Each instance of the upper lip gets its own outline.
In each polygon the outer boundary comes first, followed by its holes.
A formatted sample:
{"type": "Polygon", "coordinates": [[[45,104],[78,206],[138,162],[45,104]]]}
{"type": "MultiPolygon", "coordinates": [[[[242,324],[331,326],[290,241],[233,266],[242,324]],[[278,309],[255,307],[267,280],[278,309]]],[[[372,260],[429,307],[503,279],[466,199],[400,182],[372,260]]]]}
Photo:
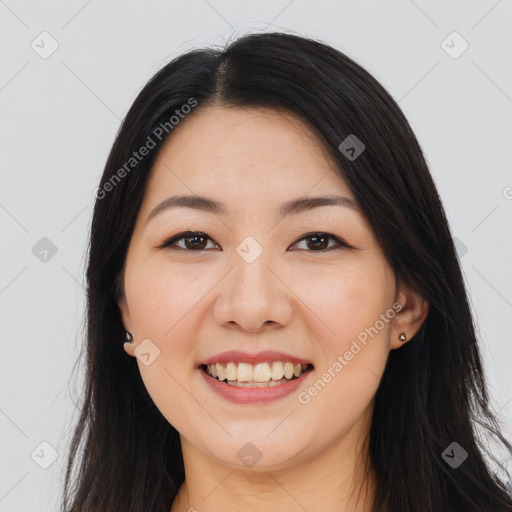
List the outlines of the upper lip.
{"type": "Polygon", "coordinates": [[[242,362],[252,364],[277,361],[286,362],[290,362],[294,364],[312,364],[310,361],[282,352],[267,350],[252,354],[241,351],[234,350],[217,354],[199,362],[197,366],[219,363],[238,362],[236,363],[242,362]]]}

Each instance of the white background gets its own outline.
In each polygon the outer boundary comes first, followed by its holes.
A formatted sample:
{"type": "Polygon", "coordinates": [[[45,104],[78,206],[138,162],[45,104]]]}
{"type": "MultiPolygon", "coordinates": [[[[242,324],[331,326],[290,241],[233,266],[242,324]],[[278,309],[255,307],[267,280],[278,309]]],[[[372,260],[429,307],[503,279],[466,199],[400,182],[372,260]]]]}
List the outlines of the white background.
{"type": "MultiPolygon", "coordinates": [[[[512,313],[512,174],[511,170],[512,98],[512,0],[446,1],[407,0],[379,1],[276,0],[252,1],[207,0],[175,1],[34,1],[0,0],[0,222],[2,237],[0,275],[1,352],[0,367],[0,511],[32,512],[57,510],[74,409],[81,390],[80,379],[70,380],[83,333],[85,251],[95,191],[118,126],[139,90],[156,71],[175,56],[197,46],[220,45],[246,32],[280,30],[318,38],[346,53],[373,74],[400,104],[423,148],[443,200],[454,236],[459,240],[460,256],[479,330],[494,410],[500,411],[508,426],[512,423],[512,341],[509,330],[512,313]],[[470,44],[457,59],[448,55],[441,43],[455,30],[470,44]],[[58,252],[44,263],[31,250],[42,237],[49,237],[58,252]],[[58,49],[44,60],[30,45],[49,52],[52,40],[41,32],[47,31],[58,44],[58,49]],[[51,463],[51,448],[41,442],[50,443],[59,457],[45,470],[32,459],[51,463]]],[[[450,36],[446,42],[457,54],[463,42],[450,36]]]]}

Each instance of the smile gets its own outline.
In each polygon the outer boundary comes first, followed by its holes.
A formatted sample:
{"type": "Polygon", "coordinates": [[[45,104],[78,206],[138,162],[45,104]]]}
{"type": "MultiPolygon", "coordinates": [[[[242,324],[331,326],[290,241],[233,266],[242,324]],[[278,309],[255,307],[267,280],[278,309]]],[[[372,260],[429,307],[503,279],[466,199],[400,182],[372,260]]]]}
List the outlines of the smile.
{"type": "Polygon", "coordinates": [[[226,381],[227,385],[242,387],[256,387],[263,388],[277,386],[291,381],[298,378],[304,373],[313,367],[309,364],[295,364],[288,362],[275,361],[255,364],[230,362],[226,363],[218,363],[203,365],[201,367],[207,374],[220,381],[226,381]]]}
{"type": "Polygon", "coordinates": [[[294,364],[286,362],[275,361],[271,363],[260,363],[253,365],[246,363],[237,363],[233,362],[227,363],[204,364],[199,366],[199,372],[208,385],[216,394],[229,401],[239,404],[248,404],[265,403],[285,397],[297,390],[313,371],[313,364],[294,364]]]}

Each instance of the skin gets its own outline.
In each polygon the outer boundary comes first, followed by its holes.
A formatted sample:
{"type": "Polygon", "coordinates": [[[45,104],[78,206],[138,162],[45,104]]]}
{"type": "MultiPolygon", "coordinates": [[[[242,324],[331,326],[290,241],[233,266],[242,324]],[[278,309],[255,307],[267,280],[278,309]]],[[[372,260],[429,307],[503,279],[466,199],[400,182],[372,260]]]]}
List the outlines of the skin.
{"type": "MultiPolygon", "coordinates": [[[[131,357],[142,340],[150,339],[161,353],[148,367],[136,359],[147,391],[165,418],[180,432],[186,477],[170,512],[194,509],[200,512],[262,511],[370,511],[375,488],[373,472],[364,473],[373,401],[390,351],[405,345],[399,339],[400,332],[412,339],[427,315],[428,305],[422,297],[397,282],[368,222],[358,210],[342,206],[324,206],[279,220],[276,215],[281,202],[305,196],[328,194],[355,198],[316,136],[306,124],[290,114],[276,110],[211,106],[198,110],[179,123],[160,152],[154,164],[125,261],[123,285],[124,295],[118,304],[125,329],[132,333],[135,341],[124,348],[131,357]],[[282,351],[311,361],[315,368],[298,392],[268,404],[233,404],[211,391],[195,367],[198,362],[226,350],[243,350],[252,353],[268,349],[282,351]],[[297,393],[308,389],[345,352],[360,333],[372,325],[397,302],[403,307],[335,376],[308,404],[299,403],[297,393]],[[165,210],[145,223],[153,208],[171,195],[192,193],[209,196],[226,205],[227,217],[183,207],[165,210]],[[311,232],[329,233],[344,240],[355,249],[342,246],[324,251],[301,237],[311,232]],[[257,240],[264,252],[249,265],[235,250],[248,235],[257,240]],[[260,460],[249,469],[238,459],[237,452],[249,441],[263,454],[260,460]],[[205,232],[209,238],[176,241],[176,249],[158,247],[166,240],[187,230],[205,232]]],[[[336,247],[336,240],[328,239],[329,247],[336,247]]]]}

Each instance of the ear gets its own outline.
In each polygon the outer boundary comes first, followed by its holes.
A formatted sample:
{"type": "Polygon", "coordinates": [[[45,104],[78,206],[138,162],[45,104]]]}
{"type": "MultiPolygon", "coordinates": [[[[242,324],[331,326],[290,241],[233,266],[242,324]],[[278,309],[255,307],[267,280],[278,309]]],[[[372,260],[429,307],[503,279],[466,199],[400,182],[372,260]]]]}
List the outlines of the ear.
{"type": "Polygon", "coordinates": [[[414,337],[422,325],[426,318],[429,310],[429,304],[423,296],[407,287],[401,286],[397,294],[396,303],[400,304],[401,308],[396,314],[393,320],[391,331],[390,349],[394,349],[399,348],[414,337]],[[406,338],[403,342],[398,338],[404,333],[406,338]]]}
{"type": "MultiPolygon", "coordinates": [[[[135,338],[133,332],[131,318],[129,311],[128,305],[124,294],[117,301],[124,329],[132,334],[133,337],[135,338]]],[[[127,354],[133,357],[135,357],[134,351],[136,347],[135,339],[130,342],[132,343],[125,342],[123,346],[124,349],[127,354]]]]}

